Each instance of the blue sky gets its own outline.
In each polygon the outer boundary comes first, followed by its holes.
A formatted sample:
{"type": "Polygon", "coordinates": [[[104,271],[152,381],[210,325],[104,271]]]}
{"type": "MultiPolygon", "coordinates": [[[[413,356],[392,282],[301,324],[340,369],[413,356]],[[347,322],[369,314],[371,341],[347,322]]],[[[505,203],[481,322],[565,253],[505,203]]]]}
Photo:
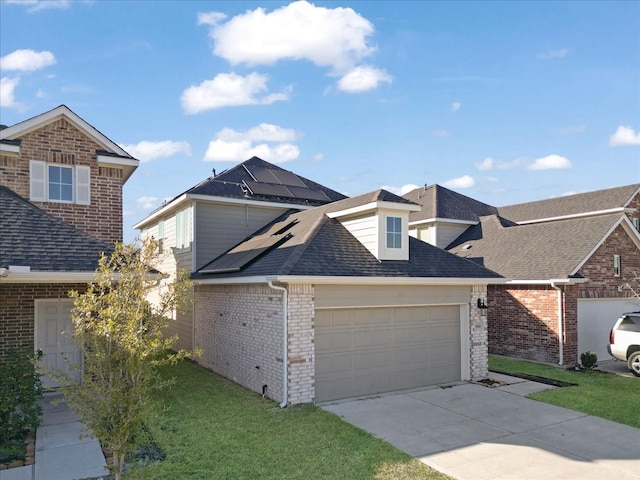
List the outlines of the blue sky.
{"type": "Polygon", "coordinates": [[[133,225],[162,203],[211,175],[256,155],[350,196],[383,187],[400,194],[412,185],[439,184],[497,206],[640,182],[640,1],[501,2],[388,1],[278,2],[0,0],[0,123],[12,125],[63,103],[142,162],[124,189],[125,241],[134,239],[133,225]]]}

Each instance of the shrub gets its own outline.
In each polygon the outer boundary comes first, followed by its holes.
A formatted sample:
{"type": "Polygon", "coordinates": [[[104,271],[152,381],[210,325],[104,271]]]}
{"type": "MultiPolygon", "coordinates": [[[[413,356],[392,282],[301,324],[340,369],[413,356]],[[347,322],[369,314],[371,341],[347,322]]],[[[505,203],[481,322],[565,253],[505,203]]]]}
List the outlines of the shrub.
{"type": "Polygon", "coordinates": [[[30,428],[35,429],[40,424],[42,409],[38,402],[42,398],[43,392],[40,376],[37,372],[35,363],[36,357],[33,353],[25,349],[16,349],[11,351],[5,361],[0,364],[0,445],[10,445],[13,441],[21,440],[26,430],[30,428]]]}
{"type": "Polygon", "coordinates": [[[590,370],[596,366],[597,360],[597,354],[591,351],[588,351],[581,354],[580,358],[582,366],[585,370],[590,370]]]}

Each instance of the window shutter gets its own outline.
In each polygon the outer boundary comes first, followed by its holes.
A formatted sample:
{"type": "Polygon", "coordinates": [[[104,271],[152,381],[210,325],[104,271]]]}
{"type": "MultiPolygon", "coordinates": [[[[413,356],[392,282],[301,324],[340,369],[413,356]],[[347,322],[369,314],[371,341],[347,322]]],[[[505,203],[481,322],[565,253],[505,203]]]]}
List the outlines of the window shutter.
{"type": "Polygon", "coordinates": [[[86,166],[75,166],[76,176],[76,197],[75,201],[77,204],[90,205],[90,167],[86,166]]]}
{"type": "Polygon", "coordinates": [[[30,162],[30,200],[43,202],[47,200],[46,189],[46,166],[45,162],[32,160],[30,162]]]}

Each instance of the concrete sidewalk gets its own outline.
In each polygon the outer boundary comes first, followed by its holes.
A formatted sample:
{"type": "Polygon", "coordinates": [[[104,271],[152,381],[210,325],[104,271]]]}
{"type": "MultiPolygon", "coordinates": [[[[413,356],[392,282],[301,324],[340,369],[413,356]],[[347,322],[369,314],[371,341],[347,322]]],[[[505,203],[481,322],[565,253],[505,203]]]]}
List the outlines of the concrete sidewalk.
{"type": "Polygon", "coordinates": [[[493,373],[490,378],[502,381],[502,386],[495,388],[469,383],[458,384],[449,388],[433,388],[323,406],[327,410],[335,413],[347,421],[383,439],[438,470],[460,480],[523,480],[527,479],[640,480],[640,429],[635,428],[524,398],[529,393],[555,387],[493,373]]]}
{"type": "Polygon", "coordinates": [[[35,461],[33,466],[26,466],[0,471],[0,480],[93,480],[109,478],[105,460],[99,442],[88,434],[87,430],[74,414],[70,411],[64,402],[54,406],[51,402],[62,399],[61,395],[46,395],[42,401],[43,411],[42,422],[36,433],[35,461]]]}

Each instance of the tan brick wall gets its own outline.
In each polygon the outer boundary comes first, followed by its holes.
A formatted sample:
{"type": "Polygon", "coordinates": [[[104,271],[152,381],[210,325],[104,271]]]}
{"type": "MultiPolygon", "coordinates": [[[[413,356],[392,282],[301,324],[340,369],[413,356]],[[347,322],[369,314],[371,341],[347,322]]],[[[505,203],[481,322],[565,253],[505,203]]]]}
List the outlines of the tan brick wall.
{"type": "Polygon", "coordinates": [[[478,380],[487,378],[488,374],[488,340],[487,317],[477,306],[477,300],[480,299],[487,301],[487,287],[483,285],[481,286],[473,286],[471,290],[471,302],[469,312],[469,345],[470,349],[469,356],[471,380],[478,380]]]}
{"type": "Polygon", "coordinates": [[[21,137],[20,157],[0,156],[0,185],[6,186],[27,200],[30,194],[29,169],[29,160],[37,160],[55,164],[91,166],[91,205],[81,205],[53,202],[32,202],[37,206],[88,233],[109,242],[121,241],[123,233],[122,218],[122,195],[123,169],[98,166],[96,152],[101,147],[63,118],[21,137]]]}
{"type": "Polygon", "coordinates": [[[282,346],[283,322],[283,298],[281,292],[271,289],[265,284],[249,285],[195,286],[195,347],[203,352],[197,360],[203,366],[255,392],[262,393],[263,386],[267,385],[266,396],[281,403],[283,392],[282,386],[283,350],[282,346]]]}
{"type": "Polygon", "coordinates": [[[35,284],[0,284],[0,361],[4,358],[9,349],[16,347],[34,348],[35,304],[35,299],[53,299],[68,298],[68,291],[75,290],[82,292],[86,291],[87,284],[53,284],[49,285],[35,284]]]}
{"type": "Polygon", "coordinates": [[[314,319],[314,287],[310,285],[289,285],[288,290],[288,336],[289,340],[288,357],[288,400],[289,404],[313,403],[315,399],[315,368],[314,319]]]}

